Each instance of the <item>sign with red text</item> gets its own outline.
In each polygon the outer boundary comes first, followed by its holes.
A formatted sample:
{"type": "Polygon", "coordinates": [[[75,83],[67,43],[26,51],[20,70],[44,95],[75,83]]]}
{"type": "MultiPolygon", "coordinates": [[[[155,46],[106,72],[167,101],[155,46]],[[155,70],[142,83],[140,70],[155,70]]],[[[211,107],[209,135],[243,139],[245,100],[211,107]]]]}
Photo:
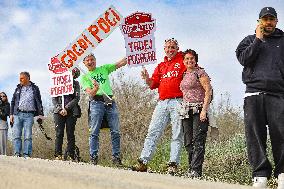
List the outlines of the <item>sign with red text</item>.
{"type": "Polygon", "coordinates": [[[51,97],[64,96],[62,95],[74,94],[73,81],[72,73],[65,67],[61,64],[57,57],[53,57],[52,59],[51,57],[51,63],[47,65],[50,73],[50,84],[51,82],[50,93],[51,97]]]}
{"type": "Polygon", "coordinates": [[[142,12],[136,12],[124,18],[120,26],[121,31],[124,36],[127,60],[128,66],[136,66],[149,64],[156,63],[156,55],[155,42],[154,33],[156,29],[156,21],[152,18],[151,14],[142,12]]]}
{"type": "Polygon", "coordinates": [[[58,55],[58,60],[66,67],[70,70],[82,61],[84,57],[92,52],[104,39],[108,37],[121,22],[122,18],[123,18],[121,14],[116,10],[114,6],[111,6],[102,14],[87,28],[70,44],[65,48],[65,50],[58,55]]]}

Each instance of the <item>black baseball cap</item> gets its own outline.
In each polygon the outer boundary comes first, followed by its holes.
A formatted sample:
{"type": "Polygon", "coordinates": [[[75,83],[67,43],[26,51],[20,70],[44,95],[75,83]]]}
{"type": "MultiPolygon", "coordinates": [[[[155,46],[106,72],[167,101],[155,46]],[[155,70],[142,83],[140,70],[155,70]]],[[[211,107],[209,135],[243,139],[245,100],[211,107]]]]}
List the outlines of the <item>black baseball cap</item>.
{"type": "Polygon", "coordinates": [[[274,8],[272,7],[266,7],[262,8],[259,14],[259,18],[261,18],[267,15],[270,15],[276,18],[277,18],[277,14],[274,8]]]}

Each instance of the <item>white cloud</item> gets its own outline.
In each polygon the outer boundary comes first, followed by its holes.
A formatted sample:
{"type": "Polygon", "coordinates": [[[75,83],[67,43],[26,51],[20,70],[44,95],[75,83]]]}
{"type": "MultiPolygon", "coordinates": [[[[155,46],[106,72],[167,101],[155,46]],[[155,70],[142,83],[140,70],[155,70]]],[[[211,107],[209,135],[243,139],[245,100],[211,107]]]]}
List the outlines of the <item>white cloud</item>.
{"type": "MultiPolygon", "coordinates": [[[[112,3],[122,15],[126,16],[136,11],[144,11],[152,14],[157,21],[157,30],[155,34],[158,61],[162,60],[164,55],[163,48],[164,39],[174,37],[179,41],[181,49],[191,48],[197,50],[200,58],[200,65],[204,66],[211,77],[217,97],[219,93],[229,92],[236,105],[241,105],[244,86],[241,81],[241,68],[235,56],[235,50],[238,44],[245,36],[254,32],[259,11],[263,6],[274,6],[279,14],[279,27],[283,29],[284,17],[284,2],[277,0],[271,0],[269,5],[259,0],[248,1],[242,0],[236,1],[180,1],[169,3],[157,0],[153,1],[77,1],[73,4],[66,6],[66,1],[59,0],[42,1],[30,1],[32,5],[18,6],[20,1],[8,1],[0,13],[0,62],[1,66],[0,73],[0,90],[7,91],[11,95],[18,81],[18,73],[25,70],[31,72],[32,80],[39,85],[41,90],[47,93],[49,76],[47,70],[47,64],[51,57],[59,53],[89,25],[112,3]]],[[[95,51],[99,65],[117,61],[125,55],[124,38],[117,28],[95,51]]],[[[151,65],[147,68],[152,72],[155,65],[151,65]]],[[[130,71],[137,73],[141,69],[137,68],[130,71]]],[[[134,78],[139,74],[133,74],[134,78]]]]}
{"type": "Polygon", "coordinates": [[[29,14],[26,10],[20,9],[15,9],[11,14],[11,16],[9,22],[13,24],[13,25],[22,26],[30,23],[31,19],[30,15],[29,14]]]}

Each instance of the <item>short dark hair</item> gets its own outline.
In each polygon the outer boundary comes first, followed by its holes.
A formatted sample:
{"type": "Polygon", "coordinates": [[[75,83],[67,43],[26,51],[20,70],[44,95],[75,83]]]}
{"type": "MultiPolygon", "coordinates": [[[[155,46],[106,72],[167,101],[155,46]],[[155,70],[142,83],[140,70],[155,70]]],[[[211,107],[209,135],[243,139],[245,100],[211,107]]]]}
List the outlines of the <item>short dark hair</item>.
{"type": "Polygon", "coordinates": [[[19,74],[21,75],[26,75],[24,76],[28,77],[29,81],[30,80],[30,76],[29,72],[25,71],[24,71],[19,74]]]}
{"type": "Polygon", "coordinates": [[[187,54],[192,54],[195,58],[196,64],[198,61],[198,54],[196,53],[197,52],[191,49],[188,49],[183,52],[183,56],[185,56],[187,54]]]}

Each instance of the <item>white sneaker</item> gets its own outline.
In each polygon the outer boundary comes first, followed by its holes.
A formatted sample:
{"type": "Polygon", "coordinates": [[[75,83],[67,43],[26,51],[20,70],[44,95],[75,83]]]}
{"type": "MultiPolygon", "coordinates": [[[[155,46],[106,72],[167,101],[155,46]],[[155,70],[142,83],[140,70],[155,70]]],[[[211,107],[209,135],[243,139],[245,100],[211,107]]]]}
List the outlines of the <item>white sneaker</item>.
{"type": "Polygon", "coordinates": [[[278,185],[277,189],[284,189],[284,173],[282,173],[278,175],[278,185]]]}
{"type": "Polygon", "coordinates": [[[253,182],[253,187],[264,189],[268,188],[267,187],[267,177],[254,177],[253,182]]]}

